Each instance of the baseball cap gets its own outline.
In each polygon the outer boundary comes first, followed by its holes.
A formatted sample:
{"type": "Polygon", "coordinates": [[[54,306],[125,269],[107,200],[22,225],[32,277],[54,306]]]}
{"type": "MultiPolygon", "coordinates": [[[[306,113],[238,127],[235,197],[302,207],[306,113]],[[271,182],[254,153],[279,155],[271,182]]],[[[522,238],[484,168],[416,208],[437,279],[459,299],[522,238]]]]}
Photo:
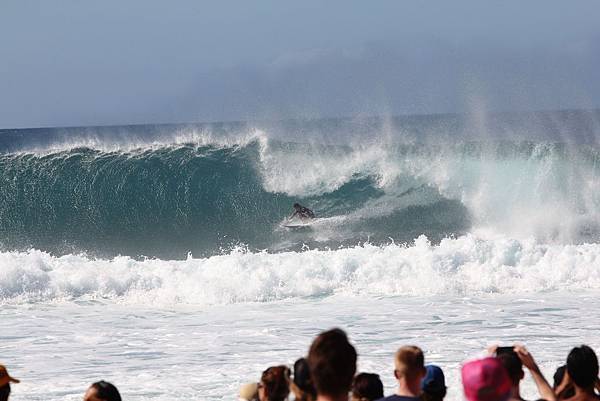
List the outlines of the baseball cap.
{"type": "Polygon", "coordinates": [[[495,358],[490,357],[468,362],[462,368],[462,378],[464,393],[468,401],[504,401],[510,396],[511,384],[505,369],[502,365],[500,361],[495,358]]]}

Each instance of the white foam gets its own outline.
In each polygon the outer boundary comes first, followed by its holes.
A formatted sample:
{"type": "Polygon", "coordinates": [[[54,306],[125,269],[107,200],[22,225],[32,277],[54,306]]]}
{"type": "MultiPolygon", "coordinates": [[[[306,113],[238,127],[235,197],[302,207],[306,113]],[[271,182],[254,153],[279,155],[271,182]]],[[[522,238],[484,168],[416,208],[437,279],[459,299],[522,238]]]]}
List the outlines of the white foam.
{"type": "Polygon", "coordinates": [[[534,242],[508,239],[485,240],[469,235],[456,239],[446,239],[435,247],[422,235],[409,247],[393,244],[381,247],[366,245],[336,250],[314,250],[273,254],[265,252],[253,253],[238,249],[228,254],[202,259],[189,258],[183,261],[145,260],[139,261],[126,257],[104,260],[75,255],[55,257],[40,251],[0,253],[0,296],[3,303],[57,302],[66,300],[107,298],[127,303],[164,305],[183,304],[209,305],[259,301],[264,302],[299,297],[316,297],[342,293],[352,295],[469,295],[487,293],[526,293],[564,289],[600,289],[600,245],[542,245],[534,242]]]}
{"type": "Polygon", "coordinates": [[[267,191],[285,193],[292,196],[312,196],[325,194],[336,190],[353,179],[371,176],[377,179],[378,186],[384,186],[388,183],[395,180],[400,172],[400,165],[389,159],[390,155],[383,150],[382,146],[373,144],[340,148],[325,148],[321,146],[302,146],[295,150],[275,148],[266,141],[260,151],[260,161],[263,184],[267,191]]]}
{"type": "Polygon", "coordinates": [[[176,129],[170,128],[159,136],[153,135],[146,137],[125,131],[121,134],[117,131],[112,137],[94,131],[94,128],[87,128],[78,134],[70,134],[44,145],[34,145],[28,146],[12,154],[33,154],[43,156],[68,151],[79,148],[87,148],[104,152],[129,152],[154,150],[167,147],[176,147],[184,145],[205,146],[210,146],[226,148],[237,146],[242,147],[246,146],[253,142],[264,143],[268,140],[267,134],[262,130],[250,127],[234,131],[227,134],[218,133],[206,128],[185,127],[176,129]]]}
{"type": "Polygon", "coordinates": [[[533,236],[543,242],[566,243],[578,243],[597,240],[600,235],[600,216],[597,212],[599,205],[600,173],[590,160],[583,160],[582,149],[546,143],[538,143],[530,151],[514,149],[510,155],[498,156],[495,143],[480,144],[482,149],[470,153],[453,143],[425,145],[422,152],[398,152],[398,145],[383,141],[334,149],[311,146],[294,149],[272,147],[267,141],[261,148],[260,163],[265,190],[301,197],[321,195],[332,192],[356,178],[370,177],[386,196],[370,202],[353,214],[358,217],[372,215],[377,208],[377,215],[388,215],[409,205],[401,200],[408,189],[424,186],[429,187],[444,197],[459,201],[466,207],[472,219],[474,230],[504,234],[523,239],[533,236]]]}

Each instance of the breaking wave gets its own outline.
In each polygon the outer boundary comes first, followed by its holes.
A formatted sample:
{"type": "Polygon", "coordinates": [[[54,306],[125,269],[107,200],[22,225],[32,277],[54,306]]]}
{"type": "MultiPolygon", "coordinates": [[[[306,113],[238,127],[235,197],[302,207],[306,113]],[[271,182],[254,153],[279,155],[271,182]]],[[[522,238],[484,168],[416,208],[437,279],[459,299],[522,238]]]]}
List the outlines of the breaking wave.
{"type": "Polygon", "coordinates": [[[423,233],[434,242],[472,232],[482,236],[507,235],[518,239],[534,237],[542,242],[561,243],[596,242],[600,236],[600,157],[595,146],[525,141],[414,143],[372,143],[357,145],[324,145],[275,141],[258,132],[237,142],[210,143],[207,139],[187,143],[147,145],[140,148],[110,151],[85,146],[42,152],[25,151],[0,154],[0,244],[5,251],[21,251],[33,248],[59,255],[84,252],[93,256],[108,258],[120,255],[184,259],[189,252],[197,256],[217,255],[241,244],[255,250],[283,251],[319,247],[353,246],[365,241],[377,245],[388,241],[409,242],[423,233]],[[279,226],[296,201],[311,207],[321,219],[308,230],[287,231],[279,226]]]}
{"type": "Polygon", "coordinates": [[[181,261],[137,260],[127,257],[102,260],[75,255],[55,256],[39,251],[0,254],[0,303],[8,304],[38,302],[82,301],[107,301],[170,307],[176,304],[213,305],[246,302],[266,302],[301,297],[322,297],[336,294],[380,296],[453,295],[528,293],[560,290],[600,289],[600,246],[595,244],[575,245],[541,245],[534,242],[505,239],[483,240],[471,235],[455,239],[445,239],[435,246],[423,235],[408,246],[390,244],[382,246],[364,245],[335,250],[310,250],[302,252],[284,252],[272,254],[265,251],[254,253],[239,248],[227,254],[200,259],[190,258],[181,261]]]}

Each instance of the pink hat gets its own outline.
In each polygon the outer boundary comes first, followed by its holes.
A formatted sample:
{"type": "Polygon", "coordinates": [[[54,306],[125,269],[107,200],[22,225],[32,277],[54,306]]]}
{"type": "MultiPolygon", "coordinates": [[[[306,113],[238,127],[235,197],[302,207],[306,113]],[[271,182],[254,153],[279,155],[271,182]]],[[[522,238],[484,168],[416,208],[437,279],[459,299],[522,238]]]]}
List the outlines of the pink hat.
{"type": "Polygon", "coordinates": [[[502,401],[507,400],[510,394],[511,386],[506,370],[496,358],[489,357],[483,359],[471,361],[465,364],[462,368],[462,379],[465,397],[470,401],[502,401]]]}

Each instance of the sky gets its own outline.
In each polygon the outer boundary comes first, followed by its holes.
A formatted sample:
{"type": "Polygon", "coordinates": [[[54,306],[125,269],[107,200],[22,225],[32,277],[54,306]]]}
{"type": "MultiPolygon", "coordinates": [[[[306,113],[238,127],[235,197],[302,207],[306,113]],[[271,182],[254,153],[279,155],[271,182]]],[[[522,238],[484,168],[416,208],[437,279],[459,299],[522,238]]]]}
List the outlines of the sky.
{"type": "Polygon", "coordinates": [[[0,128],[280,119],[519,110],[546,110],[600,107],[600,2],[595,0],[415,1],[406,0],[342,1],[298,1],[270,0],[258,1],[144,0],[1,0],[0,5],[0,128]]]}

